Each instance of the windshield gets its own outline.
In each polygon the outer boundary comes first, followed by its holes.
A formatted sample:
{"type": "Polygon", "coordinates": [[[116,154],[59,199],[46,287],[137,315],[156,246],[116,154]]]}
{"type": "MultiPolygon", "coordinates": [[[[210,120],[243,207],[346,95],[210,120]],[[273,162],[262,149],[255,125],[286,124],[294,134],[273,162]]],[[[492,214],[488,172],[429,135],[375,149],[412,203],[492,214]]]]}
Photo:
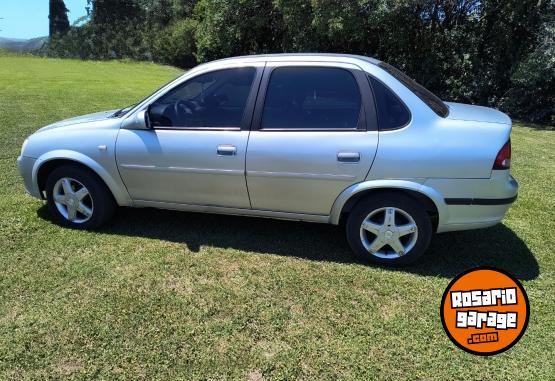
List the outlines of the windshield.
{"type": "Polygon", "coordinates": [[[436,114],[442,117],[446,117],[449,113],[448,107],[441,99],[401,71],[389,64],[381,62],[377,65],[383,69],[398,80],[410,90],[432,109],[436,114]]]}

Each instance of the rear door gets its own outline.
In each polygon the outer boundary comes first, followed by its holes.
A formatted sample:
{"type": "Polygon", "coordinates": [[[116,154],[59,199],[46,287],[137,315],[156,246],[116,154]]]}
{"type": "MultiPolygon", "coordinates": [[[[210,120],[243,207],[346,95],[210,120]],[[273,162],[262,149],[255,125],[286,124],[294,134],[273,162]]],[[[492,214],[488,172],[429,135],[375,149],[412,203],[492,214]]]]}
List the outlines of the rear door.
{"type": "Polygon", "coordinates": [[[307,214],[328,215],[335,199],[348,186],[364,180],[370,168],[377,149],[378,137],[375,109],[371,91],[365,73],[355,65],[334,63],[305,63],[267,62],[256,105],[247,151],[246,164],[247,182],[252,208],[257,209],[307,214]]]}

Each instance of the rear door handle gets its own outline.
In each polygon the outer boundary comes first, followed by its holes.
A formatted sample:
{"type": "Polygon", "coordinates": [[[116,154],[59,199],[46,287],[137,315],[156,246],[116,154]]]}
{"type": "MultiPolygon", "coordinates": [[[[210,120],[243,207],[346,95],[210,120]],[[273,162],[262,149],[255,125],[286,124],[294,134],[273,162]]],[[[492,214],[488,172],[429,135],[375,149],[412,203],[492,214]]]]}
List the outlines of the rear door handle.
{"type": "Polygon", "coordinates": [[[232,156],[236,155],[237,151],[237,149],[235,146],[231,145],[218,145],[217,150],[217,154],[223,156],[232,156]]]}
{"type": "Polygon", "coordinates": [[[360,153],[356,152],[339,152],[337,155],[337,160],[340,162],[354,163],[360,161],[360,153]]]}

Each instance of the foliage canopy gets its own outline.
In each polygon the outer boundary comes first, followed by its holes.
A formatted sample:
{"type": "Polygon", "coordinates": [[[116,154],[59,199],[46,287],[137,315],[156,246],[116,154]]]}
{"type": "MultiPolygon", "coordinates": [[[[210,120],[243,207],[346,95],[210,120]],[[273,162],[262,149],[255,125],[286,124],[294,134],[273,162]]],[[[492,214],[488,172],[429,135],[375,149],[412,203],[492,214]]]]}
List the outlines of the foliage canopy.
{"type": "Polygon", "coordinates": [[[531,121],[554,124],[555,75],[553,42],[555,25],[553,0],[247,0],[94,0],[91,21],[80,27],[73,27],[67,35],[52,39],[44,51],[47,55],[93,59],[128,58],[166,63],[182,67],[190,67],[197,63],[233,55],[280,52],[328,52],[351,53],[372,56],[395,65],[444,99],[498,107],[515,117],[531,121]]]}

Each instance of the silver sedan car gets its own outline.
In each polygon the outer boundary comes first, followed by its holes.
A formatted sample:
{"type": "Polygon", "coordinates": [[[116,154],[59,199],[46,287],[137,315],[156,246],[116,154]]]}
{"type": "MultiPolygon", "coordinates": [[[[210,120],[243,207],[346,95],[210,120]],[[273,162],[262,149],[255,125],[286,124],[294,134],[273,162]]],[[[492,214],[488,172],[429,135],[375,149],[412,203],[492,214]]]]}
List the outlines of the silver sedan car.
{"type": "Polygon", "coordinates": [[[330,54],[282,54],[237,57],[199,65],[133,106],[69,119],[42,128],[25,140],[17,163],[28,193],[47,202],[55,222],[75,228],[96,228],[108,221],[118,206],[148,207],[308,221],[338,225],[345,220],[347,240],[358,258],[384,265],[404,265],[414,262],[428,249],[433,233],[488,227],[498,223],[517,196],[518,184],[509,173],[511,120],[505,114],[490,108],[445,102],[389,64],[368,57],[330,54]]]}

